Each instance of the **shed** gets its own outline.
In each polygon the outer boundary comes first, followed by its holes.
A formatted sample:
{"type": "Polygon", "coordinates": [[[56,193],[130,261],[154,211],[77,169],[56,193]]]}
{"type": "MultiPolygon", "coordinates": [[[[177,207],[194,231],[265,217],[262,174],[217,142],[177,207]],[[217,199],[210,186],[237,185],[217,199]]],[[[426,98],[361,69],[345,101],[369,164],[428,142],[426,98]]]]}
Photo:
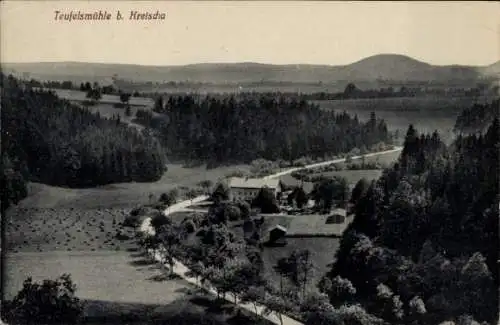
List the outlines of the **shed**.
{"type": "Polygon", "coordinates": [[[346,210],[342,209],[335,209],[332,214],[328,216],[325,223],[328,224],[337,224],[344,223],[346,218],[346,210]]]}
{"type": "Polygon", "coordinates": [[[274,242],[284,237],[286,237],[285,236],[287,232],[287,228],[284,227],[280,225],[276,225],[269,230],[269,240],[270,242],[274,242]]]}

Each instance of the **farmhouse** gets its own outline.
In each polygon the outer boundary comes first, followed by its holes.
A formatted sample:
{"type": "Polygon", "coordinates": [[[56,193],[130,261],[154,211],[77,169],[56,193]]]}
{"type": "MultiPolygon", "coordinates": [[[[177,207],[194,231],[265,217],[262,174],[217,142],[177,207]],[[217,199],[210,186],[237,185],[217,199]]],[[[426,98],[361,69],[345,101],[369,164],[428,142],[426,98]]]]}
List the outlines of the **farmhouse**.
{"type": "Polygon", "coordinates": [[[239,200],[244,200],[249,201],[256,197],[260,190],[262,188],[266,187],[270,189],[276,197],[281,191],[281,187],[278,179],[266,179],[248,178],[244,178],[232,177],[229,181],[228,185],[230,190],[229,198],[234,201],[239,200]]]}

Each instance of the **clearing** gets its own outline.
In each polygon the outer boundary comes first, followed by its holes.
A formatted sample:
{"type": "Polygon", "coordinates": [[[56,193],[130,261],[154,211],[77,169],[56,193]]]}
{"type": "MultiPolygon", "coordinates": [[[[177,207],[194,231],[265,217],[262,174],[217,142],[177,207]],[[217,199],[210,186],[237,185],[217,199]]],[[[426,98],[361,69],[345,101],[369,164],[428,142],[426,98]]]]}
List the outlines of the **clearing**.
{"type": "MultiPolygon", "coordinates": [[[[103,94],[101,99],[94,105],[86,105],[85,107],[94,113],[99,113],[102,117],[111,118],[115,116],[120,116],[120,120],[125,123],[140,130],[141,130],[145,127],[135,118],[137,110],[141,109],[146,110],[151,110],[155,102],[151,98],[141,97],[130,97],[129,103],[131,114],[130,116],[126,116],[125,112],[125,108],[115,107],[115,104],[119,104],[122,103],[118,95],[113,95],[103,94]]],[[[85,92],[74,90],[56,89],[52,89],[60,98],[68,100],[76,104],[81,104],[83,101],[87,100],[85,92]]],[[[153,118],[164,117],[162,114],[152,112],[153,118]]]]}
{"type": "MultiPolygon", "coordinates": [[[[144,109],[144,107],[138,106],[130,106],[131,116],[126,116],[125,112],[125,108],[116,108],[113,104],[100,102],[94,105],[90,105],[86,106],[91,112],[95,113],[99,113],[101,117],[112,118],[118,116],[120,117],[120,121],[136,128],[140,130],[144,129],[144,125],[140,124],[142,123],[136,119],[136,112],[140,109],[144,109]]],[[[152,112],[153,118],[165,118],[165,115],[154,112],[152,112]]]]}
{"type": "Polygon", "coordinates": [[[168,170],[164,174],[161,179],[155,182],[147,183],[118,183],[92,188],[85,188],[81,189],[57,187],[36,183],[30,183],[28,190],[29,196],[18,204],[20,208],[66,208],[81,209],[114,208],[131,208],[139,205],[148,203],[150,194],[152,194],[155,202],[161,194],[173,188],[190,187],[196,187],[199,182],[205,180],[210,180],[214,183],[226,176],[229,173],[237,171],[249,171],[249,165],[224,166],[210,169],[203,166],[188,168],[178,164],[168,164],[168,170]]]}
{"type": "MultiPolygon", "coordinates": [[[[81,102],[87,100],[86,93],[78,90],[58,89],[52,89],[60,98],[65,99],[70,101],[81,102]]],[[[129,103],[132,107],[136,106],[147,107],[151,108],[154,104],[153,99],[148,97],[130,97],[129,103]]],[[[101,99],[98,101],[101,103],[112,104],[121,103],[120,98],[118,95],[103,94],[101,99]]]]}

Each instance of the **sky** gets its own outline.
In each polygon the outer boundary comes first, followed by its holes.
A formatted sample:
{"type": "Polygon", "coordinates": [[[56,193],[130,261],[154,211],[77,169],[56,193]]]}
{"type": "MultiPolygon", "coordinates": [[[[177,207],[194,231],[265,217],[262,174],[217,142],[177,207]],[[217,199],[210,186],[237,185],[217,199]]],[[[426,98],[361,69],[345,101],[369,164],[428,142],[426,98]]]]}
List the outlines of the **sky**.
{"type": "Polygon", "coordinates": [[[67,61],[121,63],[148,65],[178,65],[211,62],[252,62],[282,64],[320,64],[337,65],[348,64],[372,55],[383,53],[403,54],[433,64],[487,65],[500,60],[500,2],[315,2],[259,1],[255,2],[231,1],[220,2],[212,1],[195,2],[183,1],[137,1],[133,2],[105,1],[7,1],[0,2],[0,62],[42,62],[67,61]],[[115,17],[118,10],[126,17],[123,21],[55,21],[55,10],[81,12],[107,11],[115,17]],[[132,21],[127,19],[131,10],[166,13],[165,21],[132,21]]]}

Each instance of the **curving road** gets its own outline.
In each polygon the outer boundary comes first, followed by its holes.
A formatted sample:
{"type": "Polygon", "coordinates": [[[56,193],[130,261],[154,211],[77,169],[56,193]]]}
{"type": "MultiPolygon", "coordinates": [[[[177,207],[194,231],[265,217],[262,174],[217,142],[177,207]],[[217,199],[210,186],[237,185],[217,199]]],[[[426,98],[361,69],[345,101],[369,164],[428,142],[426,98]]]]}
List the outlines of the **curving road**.
{"type": "MultiPolygon", "coordinates": [[[[341,158],[339,159],[331,160],[312,164],[301,167],[296,167],[287,169],[287,170],[270,175],[263,177],[263,179],[270,179],[275,178],[292,173],[293,172],[298,171],[302,169],[311,169],[325,166],[333,164],[345,162],[345,158],[341,158]]],[[[402,150],[402,147],[395,147],[394,149],[362,155],[355,156],[351,157],[351,160],[355,160],[360,159],[364,156],[365,158],[372,157],[385,154],[394,153],[402,150]]]]}
{"type": "MultiPolygon", "coordinates": [[[[203,288],[216,295],[217,293],[216,289],[210,285],[206,286],[202,286],[194,277],[187,276],[189,269],[182,263],[176,260],[174,265],[173,272],[181,277],[190,283],[203,288]]],[[[274,174],[263,177],[263,179],[267,179],[276,178],[303,169],[309,169],[321,167],[337,163],[345,162],[345,158],[343,158],[312,164],[302,167],[291,168],[274,174]]],[[[279,316],[274,313],[264,316],[262,314],[265,309],[265,306],[257,305],[258,315],[265,318],[274,323],[280,325],[302,325],[304,324],[285,315],[281,315],[279,316]]],[[[164,210],[164,214],[167,215],[184,209],[191,205],[208,199],[208,195],[202,195],[190,200],[186,200],[173,205],[164,210]]],[[[140,226],[140,231],[149,235],[154,235],[155,231],[151,225],[151,218],[146,218],[140,226]]],[[[378,152],[366,154],[364,157],[370,157],[397,152],[402,150],[402,147],[395,147],[394,149],[378,152]]],[[[243,303],[238,303],[238,306],[255,314],[255,309],[253,304],[243,303]]],[[[153,252],[151,251],[153,257],[157,262],[164,263],[160,251],[153,252]]],[[[361,159],[363,155],[351,157],[352,160],[361,159]]],[[[232,303],[235,302],[225,299],[232,303]]]]}

